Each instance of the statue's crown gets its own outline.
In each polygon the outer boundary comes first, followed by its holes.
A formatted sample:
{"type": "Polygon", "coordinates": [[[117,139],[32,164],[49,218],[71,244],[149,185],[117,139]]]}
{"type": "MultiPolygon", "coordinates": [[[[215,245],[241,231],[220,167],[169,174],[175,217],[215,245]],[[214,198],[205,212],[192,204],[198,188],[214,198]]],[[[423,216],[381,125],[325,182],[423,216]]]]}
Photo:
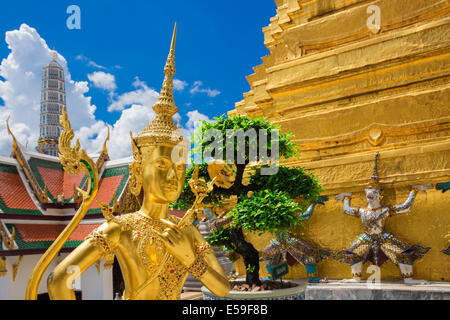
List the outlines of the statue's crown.
{"type": "Polygon", "coordinates": [[[164,70],[165,76],[161,91],[158,99],[152,107],[156,114],[153,120],[134,138],[136,145],[140,148],[148,146],[169,145],[169,146],[178,144],[182,141],[184,137],[177,125],[174,122],[172,117],[175,115],[178,110],[175,104],[173,96],[173,77],[175,73],[175,48],[177,24],[175,23],[170,50],[164,70]]]}

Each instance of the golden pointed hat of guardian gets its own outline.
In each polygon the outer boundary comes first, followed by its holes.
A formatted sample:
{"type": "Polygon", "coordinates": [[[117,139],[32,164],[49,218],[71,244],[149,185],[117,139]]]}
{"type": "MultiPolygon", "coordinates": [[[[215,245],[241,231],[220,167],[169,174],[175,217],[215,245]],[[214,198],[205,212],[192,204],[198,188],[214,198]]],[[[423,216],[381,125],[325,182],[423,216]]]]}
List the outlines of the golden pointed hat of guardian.
{"type": "Polygon", "coordinates": [[[183,141],[184,137],[181,131],[174,122],[172,117],[175,115],[178,110],[175,104],[173,94],[173,77],[175,73],[175,44],[176,40],[177,24],[175,23],[170,50],[164,70],[165,76],[161,91],[159,96],[153,107],[156,114],[153,120],[134,138],[132,136],[133,144],[140,149],[151,146],[173,146],[177,145],[183,141]]]}
{"type": "Polygon", "coordinates": [[[381,186],[379,181],[378,166],[379,152],[376,152],[374,160],[374,165],[371,177],[369,182],[367,186],[367,188],[374,189],[381,189],[381,186]]]}

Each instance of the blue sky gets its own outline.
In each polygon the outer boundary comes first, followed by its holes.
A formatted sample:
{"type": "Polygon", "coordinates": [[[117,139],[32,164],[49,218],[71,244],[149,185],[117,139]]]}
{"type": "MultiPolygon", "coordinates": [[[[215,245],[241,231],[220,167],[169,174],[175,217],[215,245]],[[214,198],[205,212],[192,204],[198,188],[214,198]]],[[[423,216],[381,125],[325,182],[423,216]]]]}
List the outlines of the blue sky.
{"type": "MultiPolygon", "coordinates": [[[[19,29],[24,23],[38,33],[32,37],[43,39],[49,48],[55,47],[58,53],[64,57],[71,80],[82,83],[88,82],[83,96],[90,97],[90,104],[95,105],[94,120],[114,125],[122,117],[122,111],[131,107],[124,102],[115,110],[111,110],[111,104],[130,92],[135,93],[140,88],[148,88],[159,92],[163,78],[163,68],[168,51],[174,22],[178,22],[178,31],[176,53],[176,77],[183,88],[175,91],[175,99],[183,126],[189,119],[186,113],[194,111],[209,118],[220,115],[234,108],[234,103],[242,100],[242,94],[250,89],[245,77],[253,72],[252,67],[261,64],[260,58],[269,53],[263,43],[262,27],[269,25],[269,18],[275,15],[276,6],[273,0],[220,1],[210,0],[180,1],[97,0],[85,1],[14,1],[2,2],[0,13],[0,59],[5,59],[13,52],[5,38],[6,32],[19,29]],[[81,8],[81,30],[68,30],[66,20],[71,15],[66,13],[67,7],[74,4],[81,8]],[[96,71],[114,78],[112,87],[96,83],[93,75],[96,71]]],[[[19,33],[11,43],[15,41],[17,50],[25,50],[29,48],[19,33]]],[[[0,83],[0,109],[8,104],[0,83]]],[[[0,66],[0,80],[4,81],[4,92],[6,91],[5,70],[2,75],[0,66]]],[[[80,129],[84,123],[78,123],[76,129],[80,129]]],[[[33,59],[32,53],[28,52],[28,59],[33,59]]],[[[25,130],[17,135],[27,135],[25,130]]],[[[68,94],[68,110],[71,102],[68,94]]],[[[10,68],[14,60],[10,58],[10,68]]],[[[90,137],[98,136],[99,132],[90,137]]],[[[94,122],[85,125],[92,126],[94,122]]]]}

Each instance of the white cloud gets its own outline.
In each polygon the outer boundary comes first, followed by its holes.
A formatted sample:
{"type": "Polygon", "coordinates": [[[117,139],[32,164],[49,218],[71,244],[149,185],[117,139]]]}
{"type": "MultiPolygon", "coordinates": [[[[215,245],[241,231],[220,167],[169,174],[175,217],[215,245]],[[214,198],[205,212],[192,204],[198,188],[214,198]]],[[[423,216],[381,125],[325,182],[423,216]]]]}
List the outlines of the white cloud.
{"type": "Polygon", "coordinates": [[[195,81],[190,91],[191,94],[200,93],[205,93],[210,97],[215,97],[221,93],[221,92],[215,89],[206,88],[201,88],[203,85],[202,81],[195,81]]]}
{"type": "MultiPolygon", "coordinates": [[[[18,30],[8,31],[5,36],[8,47],[11,51],[7,57],[1,61],[0,68],[0,155],[9,156],[11,149],[11,140],[6,130],[6,118],[10,115],[10,126],[19,142],[31,149],[35,148],[39,135],[40,104],[42,68],[51,61],[52,53],[45,40],[41,38],[37,31],[23,23],[18,30]]],[[[108,150],[112,159],[131,156],[131,149],[129,133],[131,130],[135,136],[140,131],[154,118],[154,113],[151,107],[157,98],[158,93],[147,87],[145,83],[136,78],[134,85],[137,90],[119,95],[112,105],[118,109],[123,111],[120,117],[112,127],[108,150]],[[125,106],[130,106],[124,111],[125,106]]],[[[58,54],[57,59],[65,71],[67,106],[68,115],[76,135],[80,140],[81,145],[90,153],[98,152],[102,146],[107,134],[106,124],[101,120],[96,119],[94,113],[97,107],[91,103],[91,97],[87,96],[89,90],[88,81],[76,81],[72,80],[64,57],[58,54]]]]}
{"type": "Polygon", "coordinates": [[[124,93],[115,97],[113,101],[108,108],[108,111],[120,111],[125,109],[125,107],[129,106],[134,104],[144,106],[151,108],[156,101],[159,95],[159,93],[152,89],[147,86],[145,82],[141,81],[137,76],[133,84],[136,90],[124,93]]]}
{"type": "MultiPolygon", "coordinates": [[[[116,159],[131,156],[131,149],[130,130],[135,137],[154,117],[155,113],[148,106],[138,105],[132,105],[129,109],[123,110],[120,117],[112,128],[110,135],[110,139],[107,145],[109,154],[111,159],[116,159]]],[[[102,120],[89,127],[84,127],[75,133],[79,139],[82,146],[89,152],[96,152],[100,150],[107,135],[107,130],[106,125],[102,120]]]]}
{"type": "Polygon", "coordinates": [[[189,111],[187,114],[188,120],[186,123],[186,129],[190,135],[188,136],[192,136],[196,128],[202,124],[199,120],[205,120],[203,121],[211,122],[212,120],[207,116],[201,113],[197,110],[192,110],[194,111],[189,111]]]}
{"type": "MultiPolygon", "coordinates": [[[[34,149],[37,143],[39,132],[40,106],[42,68],[51,61],[52,53],[45,40],[40,37],[36,30],[23,23],[19,29],[6,32],[5,40],[10,51],[9,55],[0,62],[0,104],[0,124],[0,154],[9,155],[11,148],[11,138],[7,135],[5,120],[9,114],[11,117],[10,124],[18,140],[24,145],[28,143],[29,147],[34,149]]],[[[87,82],[77,82],[72,80],[67,68],[67,61],[58,53],[57,60],[65,70],[66,90],[68,111],[73,127],[77,128],[83,125],[93,125],[95,121],[94,113],[97,107],[91,104],[91,98],[84,95],[89,91],[87,82]]]]}
{"type": "Polygon", "coordinates": [[[102,72],[104,71],[97,71],[87,75],[88,79],[92,82],[95,87],[106,90],[111,92],[115,91],[117,87],[115,77],[113,74],[102,72]]]}
{"type": "Polygon", "coordinates": [[[87,62],[87,65],[96,68],[105,70],[108,69],[104,66],[98,64],[89,58],[82,54],[75,56],[76,61],[77,60],[83,61],[87,62]]]}
{"type": "Polygon", "coordinates": [[[187,82],[182,80],[176,79],[174,79],[173,82],[173,89],[177,91],[182,91],[188,84],[187,82]]]}

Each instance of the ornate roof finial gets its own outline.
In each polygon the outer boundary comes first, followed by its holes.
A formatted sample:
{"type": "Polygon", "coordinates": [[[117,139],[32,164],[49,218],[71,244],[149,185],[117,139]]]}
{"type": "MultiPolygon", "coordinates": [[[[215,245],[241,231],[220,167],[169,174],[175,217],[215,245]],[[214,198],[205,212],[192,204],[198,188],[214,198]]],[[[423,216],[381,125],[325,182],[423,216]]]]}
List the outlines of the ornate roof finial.
{"type": "Polygon", "coordinates": [[[12,153],[15,153],[18,147],[18,145],[16,139],[14,135],[10,129],[9,124],[10,117],[9,114],[6,120],[6,125],[8,133],[12,138],[13,139],[12,146],[12,153]]]}
{"type": "Polygon", "coordinates": [[[55,47],[53,47],[52,52],[52,60],[56,61],[57,56],[56,52],[55,47]]]}
{"type": "Polygon", "coordinates": [[[380,188],[378,170],[378,164],[379,152],[376,152],[374,162],[374,166],[369,184],[368,186],[371,188],[380,188]]]}
{"type": "Polygon", "coordinates": [[[165,76],[160,94],[157,100],[153,106],[153,109],[156,113],[155,117],[148,126],[141,131],[135,139],[136,145],[140,148],[144,146],[169,144],[170,145],[175,145],[179,143],[183,140],[183,136],[179,131],[172,118],[178,110],[175,104],[173,94],[173,77],[175,73],[175,46],[176,40],[177,24],[175,24],[170,49],[164,70],[165,76]]]}

